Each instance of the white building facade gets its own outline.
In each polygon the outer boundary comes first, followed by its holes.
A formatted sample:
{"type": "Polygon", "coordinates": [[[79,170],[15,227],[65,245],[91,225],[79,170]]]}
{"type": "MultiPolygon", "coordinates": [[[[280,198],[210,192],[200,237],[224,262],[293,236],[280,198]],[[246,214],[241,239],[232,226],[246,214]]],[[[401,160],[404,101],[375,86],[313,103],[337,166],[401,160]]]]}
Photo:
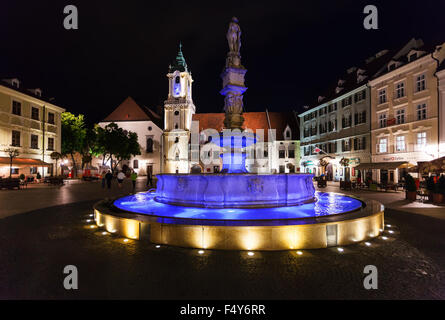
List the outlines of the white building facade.
{"type": "MultiPolygon", "coordinates": [[[[128,97],[109,115],[105,119],[98,124],[103,127],[111,123],[115,123],[121,128],[125,130],[135,132],[138,137],[138,142],[140,146],[141,155],[136,156],[124,161],[120,164],[120,168],[125,165],[135,170],[140,175],[151,175],[159,173],[161,168],[162,131],[160,124],[162,121],[161,116],[152,110],[143,106],[138,105],[131,97],[128,97]]],[[[94,166],[99,167],[102,165],[102,159],[96,159],[94,166]]],[[[104,164],[110,167],[109,162],[104,164]]]]}

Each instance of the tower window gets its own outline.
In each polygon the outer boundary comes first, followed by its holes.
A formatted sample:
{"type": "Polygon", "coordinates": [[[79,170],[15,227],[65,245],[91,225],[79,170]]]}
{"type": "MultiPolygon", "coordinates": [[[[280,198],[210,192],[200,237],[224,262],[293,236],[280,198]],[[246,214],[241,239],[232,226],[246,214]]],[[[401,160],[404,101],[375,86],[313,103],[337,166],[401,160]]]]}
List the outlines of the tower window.
{"type": "Polygon", "coordinates": [[[180,78],[178,75],[175,79],[175,83],[180,83],[180,78]]]}
{"type": "Polygon", "coordinates": [[[175,116],[178,116],[179,115],[179,111],[177,109],[174,113],[175,116]]]}
{"type": "Polygon", "coordinates": [[[178,124],[176,122],[175,127],[175,129],[178,129],[178,124]]]}

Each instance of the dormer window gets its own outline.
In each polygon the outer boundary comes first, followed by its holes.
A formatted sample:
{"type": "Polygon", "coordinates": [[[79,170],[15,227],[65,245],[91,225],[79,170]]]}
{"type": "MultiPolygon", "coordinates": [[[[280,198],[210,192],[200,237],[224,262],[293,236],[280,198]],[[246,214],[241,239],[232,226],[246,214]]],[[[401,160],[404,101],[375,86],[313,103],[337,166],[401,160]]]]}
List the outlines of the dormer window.
{"type": "Polygon", "coordinates": [[[415,60],[416,58],[417,60],[417,53],[414,53],[409,56],[409,60],[410,62],[415,60]]]}
{"type": "Polygon", "coordinates": [[[20,81],[17,79],[12,79],[11,83],[13,87],[19,88],[20,84],[20,81]]]}
{"type": "Polygon", "coordinates": [[[286,140],[290,140],[291,138],[291,131],[289,126],[287,126],[284,132],[285,141],[286,140]]]}

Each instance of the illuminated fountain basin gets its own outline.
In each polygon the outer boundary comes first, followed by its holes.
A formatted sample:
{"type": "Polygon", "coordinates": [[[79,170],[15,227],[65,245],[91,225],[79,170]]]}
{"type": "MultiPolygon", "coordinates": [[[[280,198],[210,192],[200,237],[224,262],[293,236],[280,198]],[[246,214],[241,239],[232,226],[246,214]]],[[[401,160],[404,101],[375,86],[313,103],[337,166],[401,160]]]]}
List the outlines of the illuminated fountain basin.
{"type": "Polygon", "coordinates": [[[118,199],[110,203],[104,201],[94,204],[96,224],[110,232],[127,238],[147,240],[151,243],[203,249],[242,250],[281,250],[322,248],[352,244],[377,237],[384,229],[384,207],[376,201],[370,200],[364,201],[339,194],[316,192],[315,196],[317,201],[300,205],[268,208],[209,208],[178,206],[155,201],[157,193],[140,193],[118,199]]]}
{"type": "Polygon", "coordinates": [[[156,201],[169,204],[198,207],[217,208],[236,208],[293,206],[316,201],[314,195],[315,189],[312,180],[313,174],[231,174],[157,174],[158,179],[156,201]]]}
{"type": "Polygon", "coordinates": [[[206,220],[211,221],[225,221],[226,224],[235,223],[241,221],[252,221],[265,220],[274,221],[280,225],[279,220],[288,219],[312,218],[347,213],[362,208],[363,204],[360,200],[338,194],[317,192],[316,196],[317,200],[316,202],[304,204],[299,206],[287,206],[271,208],[228,208],[214,209],[195,207],[188,207],[172,205],[161,203],[155,200],[159,196],[155,193],[150,193],[146,192],[121,198],[114,201],[114,206],[122,210],[130,212],[165,218],[206,220]]]}

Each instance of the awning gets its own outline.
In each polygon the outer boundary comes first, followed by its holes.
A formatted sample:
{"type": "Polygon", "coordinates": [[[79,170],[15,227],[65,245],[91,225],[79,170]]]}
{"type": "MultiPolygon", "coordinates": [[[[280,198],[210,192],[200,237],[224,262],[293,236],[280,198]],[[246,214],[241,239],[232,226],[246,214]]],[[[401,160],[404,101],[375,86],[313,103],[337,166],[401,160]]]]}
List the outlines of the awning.
{"type": "MultiPolygon", "coordinates": [[[[53,165],[42,161],[38,159],[28,158],[23,158],[15,157],[17,158],[13,158],[13,160],[12,164],[18,166],[32,166],[37,167],[49,166],[53,165]]],[[[0,165],[10,165],[10,158],[8,157],[0,157],[0,165]]]]}
{"type": "Polygon", "coordinates": [[[382,162],[378,163],[362,163],[355,167],[355,170],[367,170],[376,169],[393,170],[399,168],[409,168],[414,166],[414,165],[407,162],[382,162]]]}
{"type": "Polygon", "coordinates": [[[418,162],[419,171],[425,174],[432,173],[438,173],[445,172],[445,157],[441,157],[427,162],[418,162]]]}

